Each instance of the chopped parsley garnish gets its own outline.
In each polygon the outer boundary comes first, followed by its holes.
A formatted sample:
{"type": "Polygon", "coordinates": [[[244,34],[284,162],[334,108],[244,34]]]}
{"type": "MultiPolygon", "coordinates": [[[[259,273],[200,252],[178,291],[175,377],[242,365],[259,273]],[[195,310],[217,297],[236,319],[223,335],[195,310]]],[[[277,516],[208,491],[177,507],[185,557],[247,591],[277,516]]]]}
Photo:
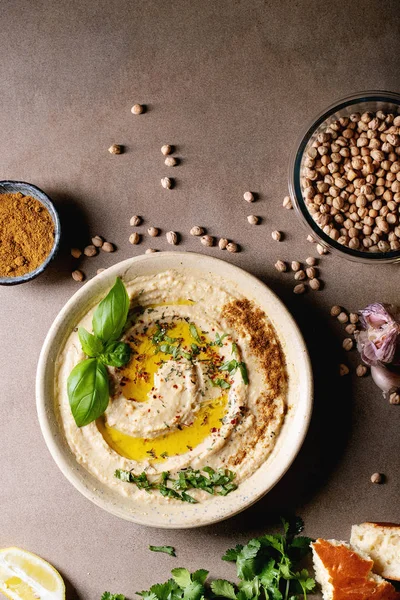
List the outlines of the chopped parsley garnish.
{"type": "Polygon", "coordinates": [[[130,471],[119,469],[115,471],[115,477],[122,481],[136,485],[139,489],[143,489],[149,492],[157,489],[163,496],[178,499],[185,502],[194,503],[198,501],[186,492],[192,489],[200,489],[212,495],[218,495],[225,496],[238,487],[233,482],[236,475],[234,472],[227,469],[221,469],[215,470],[207,466],[200,470],[191,469],[191,467],[178,471],[177,475],[177,479],[172,478],[168,471],[163,472],[160,479],[156,481],[150,481],[145,472],[136,475],[130,471]]]}
{"type": "MultiPolygon", "coordinates": [[[[192,573],[183,567],[171,570],[172,578],[163,584],[155,584],[148,591],[136,592],[146,600],[197,600],[213,598],[225,598],[231,600],[307,600],[308,594],[315,590],[315,582],[306,569],[298,570],[297,566],[310,551],[310,538],[297,535],[302,531],[303,523],[301,519],[296,518],[291,521],[282,520],[284,530],[283,534],[268,534],[252,539],[245,545],[238,545],[224,554],[223,560],[236,563],[238,584],[224,579],[216,579],[207,584],[208,570],[200,569],[192,573]]],[[[110,596],[103,600],[114,600],[114,596],[110,596]]],[[[115,600],[121,600],[116,595],[115,600]]]]}
{"type": "Polygon", "coordinates": [[[197,343],[201,344],[201,339],[198,333],[196,326],[192,323],[189,324],[189,329],[190,333],[193,338],[197,343]]]}
{"type": "Polygon", "coordinates": [[[153,552],[165,553],[171,556],[176,557],[176,553],[174,547],[165,545],[163,546],[157,546],[149,545],[149,550],[153,552]]]}
{"type": "Polygon", "coordinates": [[[214,345],[221,347],[223,346],[223,340],[229,335],[226,333],[221,336],[220,336],[218,332],[216,332],[214,345]]]}
{"type": "Polygon", "coordinates": [[[228,371],[231,376],[239,369],[244,383],[248,385],[249,382],[247,368],[245,362],[240,362],[235,359],[230,360],[226,362],[221,365],[220,370],[223,371],[228,371]]]}
{"type": "Polygon", "coordinates": [[[213,387],[219,387],[222,389],[228,389],[231,387],[229,383],[223,379],[219,378],[217,378],[213,380],[212,379],[210,380],[213,387]]]}

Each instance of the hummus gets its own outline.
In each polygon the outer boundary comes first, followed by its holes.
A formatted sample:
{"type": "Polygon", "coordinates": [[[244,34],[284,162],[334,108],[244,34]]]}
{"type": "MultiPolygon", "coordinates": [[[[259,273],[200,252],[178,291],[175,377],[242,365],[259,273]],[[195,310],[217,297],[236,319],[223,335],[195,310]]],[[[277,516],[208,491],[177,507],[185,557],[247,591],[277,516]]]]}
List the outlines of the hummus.
{"type": "MultiPolygon", "coordinates": [[[[162,497],[158,491],[147,492],[130,483],[117,479],[114,474],[117,469],[130,470],[137,475],[145,471],[149,479],[169,470],[173,478],[180,469],[190,466],[197,470],[206,467],[231,469],[236,475],[234,481],[237,485],[252,474],[266,459],[273,449],[286,413],[286,373],[284,357],[276,334],[265,313],[253,302],[240,295],[234,285],[228,281],[182,271],[170,271],[137,278],[126,285],[131,301],[129,321],[123,340],[131,345],[132,353],[130,362],[121,369],[109,368],[112,395],[104,416],[82,428],[77,428],[70,409],[67,392],[67,379],[73,367],[84,357],[75,328],[57,357],[56,372],[56,397],[58,416],[68,443],[78,462],[102,482],[126,496],[151,502],[178,502],[174,499],[162,497]]],[[[90,331],[94,307],[75,325],[85,327],[90,331]]],[[[202,490],[190,490],[197,501],[205,501],[212,496],[202,490]]]]}

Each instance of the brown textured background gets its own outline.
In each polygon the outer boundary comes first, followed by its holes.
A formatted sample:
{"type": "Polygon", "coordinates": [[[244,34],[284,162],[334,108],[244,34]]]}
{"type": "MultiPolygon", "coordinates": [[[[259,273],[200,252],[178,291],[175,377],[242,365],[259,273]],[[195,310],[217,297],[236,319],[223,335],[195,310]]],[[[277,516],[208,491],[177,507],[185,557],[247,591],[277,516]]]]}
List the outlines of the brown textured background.
{"type": "MultiPolygon", "coordinates": [[[[399,2],[384,0],[321,1],[201,0],[150,1],[118,0],[3,0],[0,4],[1,39],[0,76],[0,178],[32,181],[53,197],[63,222],[65,248],[84,242],[97,233],[118,244],[118,253],[81,261],[89,277],[99,268],[144,251],[146,247],[167,248],[163,237],[134,247],[128,243],[130,216],[138,213],[149,224],[182,232],[181,249],[194,250],[225,258],[261,277],[288,304],[303,330],[312,357],[316,380],[315,412],[309,436],[294,466],[273,492],[247,512],[222,524],[193,531],[157,531],[126,523],[101,511],[76,492],[57,468],[45,446],[37,423],[34,394],[35,370],[41,344],[57,312],[79,286],[70,277],[72,263],[64,249],[49,271],[34,282],[17,287],[0,289],[0,546],[18,545],[43,555],[58,567],[70,583],[70,598],[98,599],[106,588],[129,596],[153,583],[164,580],[173,566],[205,567],[215,576],[233,577],[233,568],[218,559],[226,548],[276,524],[276,515],[292,509],[305,518],[307,534],[348,538],[351,524],[368,519],[400,521],[399,440],[400,408],[387,405],[369,379],[337,378],[337,364],[343,359],[341,347],[343,328],[329,317],[329,307],[336,302],[354,310],[374,300],[398,301],[398,266],[360,266],[329,256],[320,261],[325,290],[300,297],[292,295],[293,276],[277,274],[273,266],[277,258],[304,260],[313,251],[293,212],[281,209],[282,198],[286,194],[288,157],[305,125],[316,113],[341,96],[363,89],[388,89],[399,93],[399,2]],[[216,248],[206,249],[187,232],[194,223],[206,226],[210,234],[227,236],[242,244],[242,254],[228,256],[216,248]],[[175,144],[182,164],[174,169],[165,168],[159,147],[164,143],[175,144]],[[180,558],[174,559],[147,551],[148,544],[174,544],[180,558]],[[387,474],[387,484],[374,487],[368,479],[375,470],[387,474]],[[159,179],[166,175],[177,177],[176,190],[162,190],[159,179]],[[126,154],[112,157],[106,150],[113,143],[126,144],[126,154]],[[134,102],[146,103],[149,111],[140,117],[129,113],[134,102]],[[250,206],[241,197],[247,188],[259,193],[259,200],[250,206]],[[245,217],[253,212],[264,219],[259,227],[249,225],[245,217]],[[277,243],[270,239],[273,228],[285,231],[285,242],[277,243]]],[[[346,358],[356,366],[355,354],[346,358]]]]}

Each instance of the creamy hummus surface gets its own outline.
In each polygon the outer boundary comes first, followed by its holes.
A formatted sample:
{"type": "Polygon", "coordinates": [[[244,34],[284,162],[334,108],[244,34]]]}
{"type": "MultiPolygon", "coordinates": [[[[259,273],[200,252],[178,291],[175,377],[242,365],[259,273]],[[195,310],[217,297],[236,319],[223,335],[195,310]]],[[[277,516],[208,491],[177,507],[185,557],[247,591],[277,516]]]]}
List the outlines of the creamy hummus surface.
{"type": "MultiPolygon", "coordinates": [[[[130,362],[121,369],[108,367],[111,380],[111,399],[104,416],[85,427],[77,428],[71,412],[67,392],[67,379],[74,366],[84,358],[76,330],[72,332],[58,356],[56,366],[56,401],[58,415],[68,443],[78,462],[104,483],[125,495],[145,501],[164,503],[178,501],[163,497],[157,490],[150,494],[134,485],[117,479],[114,474],[117,469],[129,470],[138,475],[144,471],[150,479],[168,470],[173,477],[180,469],[190,466],[197,470],[206,467],[230,469],[236,473],[234,482],[239,485],[263,463],[273,448],[285,417],[287,381],[284,356],[275,332],[265,313],[254,303],[238,293],[234,284],[213,275],[209,278],[191,272],[170,270],[159,274],[139,277],[127,284],[131,305],[128,325],[122,339],[131,345],[132,353],[130,362]],[[223,368],[231,361],[245,364],[245,370],[223,368]]],[[[90,330],[94,307],[76,325],[90,330]]],[[[200,503],[211,497],[200,489],[190,492],[200,503]]]]}

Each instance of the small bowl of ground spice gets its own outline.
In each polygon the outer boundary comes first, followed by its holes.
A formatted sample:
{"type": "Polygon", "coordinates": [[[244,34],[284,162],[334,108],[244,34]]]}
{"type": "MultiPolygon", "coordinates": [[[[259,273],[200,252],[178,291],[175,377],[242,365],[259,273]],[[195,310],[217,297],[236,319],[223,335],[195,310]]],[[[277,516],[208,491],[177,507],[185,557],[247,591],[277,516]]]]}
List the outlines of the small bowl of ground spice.
{"type": "Polygon", "coordinates": [[[58,215],[49,197],[40,189],[29,183],[14,181],[0,181],[0,285],[13,285],[26,282],[36,277],[43,272],[58,250],[60,238],[60,224],[58,215]]]}
{"type": "Polygon", "coordinates": [[[337,102],[318,115],[303,134],[290,163],[289,188],[293,204],[300,219],[305,224],[313,238],[325,248],[352,260],[369,263],[400,261],[400,95],[391,92],[371,91],[352,95],[337,102]]]}

